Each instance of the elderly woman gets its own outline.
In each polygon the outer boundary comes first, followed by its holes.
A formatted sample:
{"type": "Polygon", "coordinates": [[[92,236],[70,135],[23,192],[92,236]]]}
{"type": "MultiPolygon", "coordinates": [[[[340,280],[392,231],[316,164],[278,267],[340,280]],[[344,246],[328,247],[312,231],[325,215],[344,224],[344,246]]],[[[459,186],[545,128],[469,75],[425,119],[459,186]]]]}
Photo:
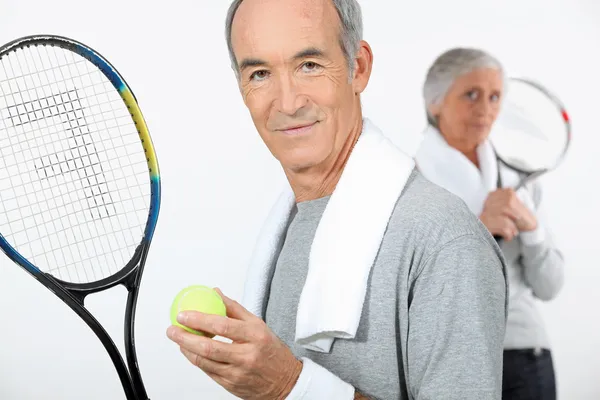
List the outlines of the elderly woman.
{"type": "Polygon", "coordinates": [[[563,257],[552,241],[551,233],[542,213],[540,201],[541,195],[539,183],[534,183],[516,193],[510,187],[518,181],[516,173],[498,163],[488,137],[501,106],[505,78],[502,66],[495,58],[480,49],[457,48],[448,51],[438,57],[428,71],[423,91],[429,125],[416,158],[419,169],[425,177],[461,198],[492,234],[502,238],[500,245],[507,262],[509,286],[509,307],[504,352],[503,399],[520,399],[550,400],[556,397],[555,378],[549,340],[538,308],[538,301],[549,301],[557,295],[563,284],[563,257]]]}

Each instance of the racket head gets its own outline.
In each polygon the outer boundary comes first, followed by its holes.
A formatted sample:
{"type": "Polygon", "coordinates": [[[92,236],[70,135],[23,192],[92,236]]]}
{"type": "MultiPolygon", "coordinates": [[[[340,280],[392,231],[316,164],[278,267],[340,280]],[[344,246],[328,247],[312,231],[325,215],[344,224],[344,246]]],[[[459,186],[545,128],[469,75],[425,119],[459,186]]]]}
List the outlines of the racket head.
{"type": "Polygon", "coordinates": [[[89,290],[109,287],[122,282],[136,269],[144,247],[149,245],[156,227],[160,206],[160,174],[156,155],[149,131],[131,88],[113,66],[95,50],[73,39],[54,35],[36,35],[20,38],[0,47],[0,246],[8,257],[34,275],[49,274],[65,287],[80,290],[89,290]]]}
{"type": "Polygon", "coordinates": [[[490,133],[490,139],[499,160],[507,166],[520,173],[528,175],[539,174],[556,168],[563,160],[570,146],[572,129],[569,115],[563,103],[551,92],[539,83],[529,79],[517,77],[513,77],[508,80],[503,98],[500,112],[490,133]]]}

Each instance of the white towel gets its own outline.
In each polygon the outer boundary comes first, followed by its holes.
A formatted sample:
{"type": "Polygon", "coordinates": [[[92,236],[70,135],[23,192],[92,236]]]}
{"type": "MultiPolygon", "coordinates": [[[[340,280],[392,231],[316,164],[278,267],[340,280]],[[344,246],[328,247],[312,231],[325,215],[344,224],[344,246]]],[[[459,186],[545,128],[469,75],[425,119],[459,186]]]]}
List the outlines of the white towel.
{"type": "MultiPolygon", "coordinates": [[[[438,130],[432,126],[428,126],[424,133],[423,139],[415,157],[417,167],[427,179],[451,192],[461,198],[476,216],[480,216],[489,193],[497,190],[498,174],[500,174],[503,187],[516,187],[521,179],[518,173],[498,163],[492,144],[489,140],[485,140],[478,146],[477,151],[479,169],[462,153],[449,145],[438,130]]],[[[517,197],[535,214],[536,208],[530,193],[530,185],[526,185],[517,191],[517,197]]],[[[536,237],[541,237],[538,232],[536,237]]]]}
{"type": "Polygon", "coordinates": [[[485,201],[489,193],[497,189],[498,165],[493,147],[487,139],[477,147],[477,153],[480,170],[462,153],[448,144],[436,128],[430,126],[425,130],[423,139],[415,157],[417,167],[427,179],[461,198],[475,215],[479,216],[482,212],[485,201]]]}
{"type": "MultiPolygon", "coordinates": [[[[395,205],[415,165],[413,159],[398,148],[372,123],[366,117],[363,121],[363,130],[350,156],[339,182],[328,203],[317,228],[310,252],[308,274],[299,302],[296,320],[295,342],[308,349],[328,353],[335,338],[350,339],[355,337],[361,316],[370,272],[395,205]]],[[[247,275],[244,297],[242,302],[250,311],[264,319],[267,292],[295,202],[293,191],[288,187],[282,194],[272,210],[260,234],[247,275]]]]}

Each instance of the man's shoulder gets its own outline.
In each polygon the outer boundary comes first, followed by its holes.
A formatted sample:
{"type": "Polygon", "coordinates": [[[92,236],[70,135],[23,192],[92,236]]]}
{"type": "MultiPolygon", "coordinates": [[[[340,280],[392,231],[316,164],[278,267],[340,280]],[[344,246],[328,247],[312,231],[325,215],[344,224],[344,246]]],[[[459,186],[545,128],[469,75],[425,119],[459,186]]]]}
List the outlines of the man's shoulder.
{"type": "Polygon", "coordinates": [[[400,256],[405,260],[400,263],[408,268],[408,273],[401,275],[409,279],[416,279],[428,261],[437,254],[454,255],[460,253],[461,261],[443,260],[434,267],[435,273],[443,274],[455,268],[458,261],[463,272],[467,270],[475,274],[484,273],[475,271],[482,268],[482,260],[486,260],[486,265],[493,268],[485,269],[491,273],[497,273],[497,266],[504,273],[506,266],[501,250],[493,237],[477,216],[473,214],[462,199],[428,180],[416,169],[412,174],[398,200],[388,226],[386,248],[401,247],[400,256]]]}
{"type": "Polygon", "coordinates": [[[450,242],[462,236],[474,236],[488,242],[493,239],[485,227],[469,209],[462,199],[428,180],[415,168],[412,173],[397,203],[391,219],[389,229],[394,230],[399,229],[409,233],[413,237],[415,246],[425,246],[431,249],[432,244],[442,245],[450,242]]]}

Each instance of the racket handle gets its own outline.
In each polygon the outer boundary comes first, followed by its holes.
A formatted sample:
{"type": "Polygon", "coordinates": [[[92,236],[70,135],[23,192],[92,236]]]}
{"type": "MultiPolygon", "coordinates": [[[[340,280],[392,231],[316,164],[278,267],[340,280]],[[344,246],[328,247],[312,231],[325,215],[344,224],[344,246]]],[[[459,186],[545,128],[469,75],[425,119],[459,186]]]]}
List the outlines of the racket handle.
{"type": "Polygon", "coordinates": [[[495,235],[494,234],[494,239],[496,240],[498,244],[501,244],[502,238],[501,236],[495,235]]]}

